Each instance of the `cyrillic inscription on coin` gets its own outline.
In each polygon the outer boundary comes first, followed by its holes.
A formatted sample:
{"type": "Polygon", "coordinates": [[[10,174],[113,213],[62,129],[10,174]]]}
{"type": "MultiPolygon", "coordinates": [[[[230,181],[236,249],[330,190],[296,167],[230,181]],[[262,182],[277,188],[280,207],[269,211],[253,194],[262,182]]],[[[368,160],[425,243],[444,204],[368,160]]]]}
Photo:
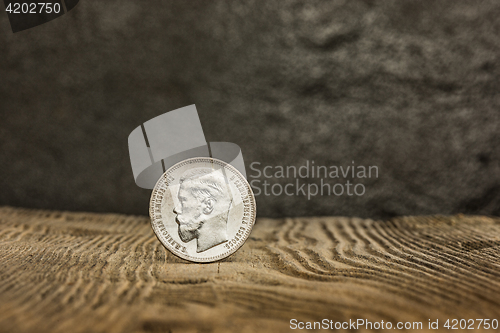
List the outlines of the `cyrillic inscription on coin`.
{"type": "Polygon", "coordinates": [[[232,166],[218,159],[202,157],[185,160],[176,164],[167,170],[159,180],[153,190],[150,202],[150,216],[153,229],[160,242],[174,254],[184,259],[195,262],[211,262],[223,259],[237,251],[244,243],[249,236],[255,222],[256,214],[256,205],[254,196],[250,186],[245,178],[232,166]]]}

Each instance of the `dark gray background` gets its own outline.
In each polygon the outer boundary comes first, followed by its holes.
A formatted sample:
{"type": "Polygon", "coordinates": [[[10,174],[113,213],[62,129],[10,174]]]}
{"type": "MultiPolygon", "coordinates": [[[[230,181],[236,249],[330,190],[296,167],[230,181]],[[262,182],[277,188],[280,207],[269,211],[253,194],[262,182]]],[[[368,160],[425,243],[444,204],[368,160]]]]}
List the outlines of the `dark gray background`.
{"type": "Polygon", "coordinates": [[[62,17],[24,32],[12,34],[5,12],[0,15],[0,204],[51,209],[147,214],[150,191],[135,186],[128,157],[127,136],[136,126],[157,115],[192,103],[197,105],[207,140],[234,142],[241,146],[247,167],[255,160],[265,165],[302,165],[307,159],[321,165],[349,165],[353,159],[358,164],[379,166],[380,178],[366,182],[366,194],[361,197],[318,197],[309,201],[300,196],[257,197],[259,216],[344,215],[379,218],[393,215],[471,213],[499,215],[500,211],[500,36],[500,1],[423,0],[389,1],[233,1],[84,1],[62,17]]]}

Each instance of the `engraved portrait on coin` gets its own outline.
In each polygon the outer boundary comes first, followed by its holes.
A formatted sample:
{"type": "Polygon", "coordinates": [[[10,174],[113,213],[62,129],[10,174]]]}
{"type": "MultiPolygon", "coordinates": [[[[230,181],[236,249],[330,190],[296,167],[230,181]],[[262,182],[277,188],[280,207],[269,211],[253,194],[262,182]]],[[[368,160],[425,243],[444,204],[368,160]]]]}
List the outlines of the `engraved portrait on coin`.
{"type": "Polygon", "coordinates": [[[241,247],[248,237],[251,231],[255,221],[256,208],[254,195],[246,179],[232,166],[222,161],[212,158],[199,157],[186,160],[178,163],[165,172],[158,181],[152,193],[150,204],[150,216],[154,232],[165,247],[181,258],[196,262],[210,262],[222,259],[232,254],[241,247]]]}
{"type": "Polygon", "coordinates": [[[179,225],[179,235],[182,241],[186,243],[197,238],[197,252],[201,252],[220,244],[228,241],[227,232],[227,220],[232,200],[227,184],[227,180],[221,171],[210,168],[195,168],[186,172],[180,179],[180,186],[178,194],[179,205],[173,210],[177,215],[176,220],[179,225]]]}

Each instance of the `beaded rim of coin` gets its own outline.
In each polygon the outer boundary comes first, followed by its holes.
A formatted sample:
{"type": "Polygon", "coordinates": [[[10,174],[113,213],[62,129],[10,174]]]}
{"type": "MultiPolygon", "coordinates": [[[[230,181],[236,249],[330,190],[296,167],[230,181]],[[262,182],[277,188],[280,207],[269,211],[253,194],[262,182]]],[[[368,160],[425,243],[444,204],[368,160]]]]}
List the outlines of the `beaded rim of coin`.
{"type": "MultiPolygon", "coordinates": [[[[246,179],[238,170],[231,165],[223,161],[209,157],[198,157],[184,160],[170,167],[160,178],[157,182],[151,195],[149,213],[153,230],[156,236],[163,246],[173,254],[183,259],[194,262],[201,263],[208,263],[221,260],[235,253],[247,240],[255,223],[256,215],[256,204],[254,195],[250,185],[246,179]],[[228,181],[228,186],[232,185],[241,196],[241,217],[237,225],[241,225],[233,235],[228,235],[228,240],[213,247],[224,246],[224,252],[207,257],[197,257],[188,254],[185,246],[181,245],[180,238],[176,233],[172,232],[172,226],[178,226],[172,209],[169,210],[172,214],[171,221],[163,215],[170,209],[165,209],[165,202],[170,184],[167,183],[174,180],[168,178],[177,170],[192,164],[192,168],[197,168],[196,164],[205,164],[205,168],[207,163],[218,166],[222,169],[231,173],[232,177],[227,177],[228,181]],[[243,186],[247,191],[244,197],[240,191],[243,186]],[[244,185],[238,187],[237,183],[244,185]],[[230,184],[230,180],[236,183],[230,184]],[[229,242],[230,246],[226,246],[229,242]]],[[[171,202],[168,208],[176,207],[175,202],[171,202]]],[[[229,213],[234,208],[230,207],[229,213]]],[[[173,201],[172,195],[170,192],[171,200],[173,201]]],[[[233,189],[232,194],[236,193],[233,189]]],[[[228,212],[228,221],[230,217],[228,212]]]]}

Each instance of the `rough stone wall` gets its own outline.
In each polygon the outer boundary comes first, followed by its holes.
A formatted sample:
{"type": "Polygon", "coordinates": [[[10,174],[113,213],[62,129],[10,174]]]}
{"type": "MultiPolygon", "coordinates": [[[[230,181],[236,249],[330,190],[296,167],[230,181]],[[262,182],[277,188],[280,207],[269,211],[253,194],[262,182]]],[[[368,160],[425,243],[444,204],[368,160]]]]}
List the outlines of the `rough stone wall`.
{"type": "Polygon", "coordinates": [[[200,1],[82,1],[73,11],[47,24],[12,35],[6,15],[0,15],[0,204],[26,207],[147,214],[150,191],[135,187],[128,156],[127,137],[131,130],[151,117],[190,104],[197,104],[207,141],[231,141],[241,146],[250,176],[249,164],[258,160],[262,165],[303,165],[307,160],[319,165],[378,165],[380,178],[366,181],[366,193],[362,196],[322,196],[308,200],[301,196],[261,196],[257,198],[259,216],[345,215],[377,218],[395,215],[469,213],[500,215],[500,5],[498,1],[425,0],[389,1],[294,1],[200,1]]]}

